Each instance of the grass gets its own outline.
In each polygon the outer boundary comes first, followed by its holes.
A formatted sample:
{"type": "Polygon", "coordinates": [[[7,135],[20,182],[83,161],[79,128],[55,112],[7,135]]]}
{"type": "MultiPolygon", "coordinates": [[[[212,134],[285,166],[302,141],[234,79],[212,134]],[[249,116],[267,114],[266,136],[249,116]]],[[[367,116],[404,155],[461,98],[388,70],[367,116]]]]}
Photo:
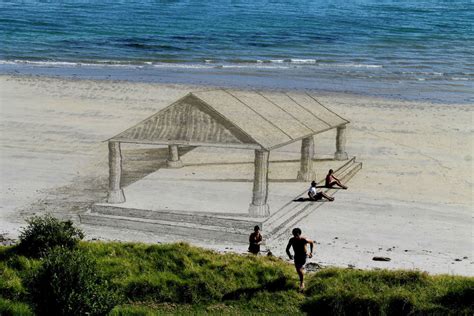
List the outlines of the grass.
{"type": "MultiPolygon", "coordinates": [[[[474,278],[447,275],[433,276],[418,271],[364,271],[347,269],[327,268],[308,276],[304,294],[298,292],[296,274],[292,266],[277,258],[272,258],[230,254],[221,254],[184,244],[148,245],[137,243],[123,243],[81,242],[78,247],[83,252],[91,256],[97,262],[97,268],[120,294],[122,302],[114,307],[109,315],[159,315],[163,314],[224,315],[247,314],[288,315],[294,314],[325,315],[337,314],[342,315],[430,315],[435,314],[472,315],[474,311],[474,278]]],[[[42,263],[42,259],[28,258],[20,254],[15,247],[0,247],[0,315],[32,315],[34,309],[29,296],[28,283],[32,274],[42,263]]]]}

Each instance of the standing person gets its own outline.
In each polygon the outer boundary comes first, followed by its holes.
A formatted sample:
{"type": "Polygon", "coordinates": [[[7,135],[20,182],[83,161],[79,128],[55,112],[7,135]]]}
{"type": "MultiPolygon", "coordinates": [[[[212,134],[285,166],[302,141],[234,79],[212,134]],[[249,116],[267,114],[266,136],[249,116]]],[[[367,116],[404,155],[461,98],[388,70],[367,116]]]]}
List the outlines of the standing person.
{"type": "Polygon", "coordinates": [[[338,179],[334,176],[334,172],[333,169],[329,169],[328,173],[325,180],[325,187],[330,188],[334,187],[336,185],[343,189],[347,189],[348,187],[342,184],[339,179],[338,179]]]}
{"type": "Polygon", "coordinates": [[[311,240],[301,236],[301,229],[295,228],[291,231],[294,237],[290,238],[290,239],[286,248],[286,252],[291,260],[294,259],[294,264],[300,280],[300,290],[304,290],[304,266],[308,257],[311,258],[313,253],[313,248],[314,242],[311,240]],[[308,243],[310,246],[310,252],[308,255],[306,247],[308,243]],[[293,247],[294,257],[290,252],[290,247],[293,247]]]}
{"type": "Polygon", "coordinates": [[[260,233],[260,229],[258,225],[254,227],[254,232],[250,234],[249,239],[249,246],[248,251],[256,255],[260,252],[260,246],[262,242],[263,239],[261,234],[260,233]]]}
{"type": "Polygon", "coordinates": [[[309,199],[313,201],[321,200],[323,197],[330,201],[334,201],[334,197],[332,197],[321,191],[319,192],[318,193],[316,187],[317,183],[314,181],[312,181],[309,189],[308,192],[309,199]]]}

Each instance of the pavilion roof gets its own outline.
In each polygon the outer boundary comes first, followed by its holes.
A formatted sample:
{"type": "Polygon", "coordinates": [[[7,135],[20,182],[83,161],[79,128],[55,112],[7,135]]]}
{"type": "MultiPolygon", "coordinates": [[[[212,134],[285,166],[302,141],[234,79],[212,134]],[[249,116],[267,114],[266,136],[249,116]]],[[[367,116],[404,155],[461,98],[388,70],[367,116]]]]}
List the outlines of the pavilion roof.
{"type": "Polygon", "coordinates": [[[254,91],[211,90],[190,93],[158,112],[132,127],[113,137],[109,140],[132,143],[167,144],[226,147],[271,150],[302,139],[348,123],[348,121],[324,106],[311,95],[306,93],[260,92],[254,91]]]}

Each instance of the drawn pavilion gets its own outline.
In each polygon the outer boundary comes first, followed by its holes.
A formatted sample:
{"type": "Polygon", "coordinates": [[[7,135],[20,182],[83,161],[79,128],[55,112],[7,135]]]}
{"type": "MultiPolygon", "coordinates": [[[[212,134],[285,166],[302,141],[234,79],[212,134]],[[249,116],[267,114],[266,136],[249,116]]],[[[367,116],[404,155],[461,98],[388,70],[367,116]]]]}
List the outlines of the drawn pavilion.
{"type": "Polygon", "coordinates": [[[160,145],[167,145],[169,149],[168,167],[173,168],[184,167],[177,150],[179,146],[203,146],[255,150],[253,189],[253,193],[249,208],[249,215],[253,217],[266,217],[271,214],[267,203],[268,189],[269,153],[275,149],[302,140],[300,168],[296,176],[298,180],[305,181],[316,179],[313,168],[314,143],[313,136],[331,129],[337,128],[335,160],[349,159],[345,150],[346,137],[345,132],[348,121],[324,106],[309,94],[270,92],[214,90],[190,93],[172,104],[134,126],[108,140],[109,154],[109,181],[108,204],[125,203],[125,196],[121,184],[122,168],[121,143],[160,145]]]}

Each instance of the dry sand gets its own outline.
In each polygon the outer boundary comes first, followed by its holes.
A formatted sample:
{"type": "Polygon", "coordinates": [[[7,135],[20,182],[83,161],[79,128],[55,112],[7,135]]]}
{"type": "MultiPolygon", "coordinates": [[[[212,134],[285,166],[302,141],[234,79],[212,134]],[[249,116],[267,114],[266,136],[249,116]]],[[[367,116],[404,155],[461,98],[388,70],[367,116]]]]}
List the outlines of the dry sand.
{"type": "MultiPolygon", "coordinates": [[[[474,173],[472,143],[473,105],[430,104],[350,95],[317,93],[319,100],[349,120],[347,150],[365,165],[349,184],[349,190],[338,192],[335,202],[319,208],[300,225],[305,235],[318,241],[314,261],[323,265],[354,266],[360,268],[407,268],[439,273],[474,275],[472,208],[472,189],[474,173]],[[390,262],[372,262],[372,256],[389,256],[390,262]]],[[[107,178],[107,145],[103,141],[154,113],[178,98],[199,87],[118,82],[56,79],[49,78],[0,76],[1,134],[1,175],[0,232],[16,237],[25,217],[35,213],[50,212],[60,217],[74,219],[92,203],[103,200],[106,194],[107,178]]],[[[155,236],[151,234],[104,228],[84,227],[90,238],[167,242],[176,240],[171,236],[155,236]]],[[[216,156],[210,149],[198,149],[185,159],[218,162],[232,158],[251,162],[252,156],[245,153],[223,153],[216,156]]],[[[334,130],[316,137],[316,155],[324,156],[334,151],[334,130]]],[[[300,144],[293,144],[272,154],[272,159],[298,159],[300,144]]],[[[126,149],[134,155],[152,154],[152,158],[164,159],[163,153],[145,148],[126,149]]],[[[269,246],[276,255],[283,255],[286,240],[280,240],[269,246]]],[[[203,173],[208,176],[223,171],[211,164],[203,173]]],[[[227,250],[244,252],[246,247],[229,245],[227,250]]],[[[205,243],[210,247],[225,251],[225,245],[205,243]]],[[[144,175],[130,174],[130,183],[144,175]]],[[[297,192],[289,192],[293,196],[307,185],[299,184],[297,192]]],[[[151,172],[154,167],[141,163],[151,172]]],[[[323,170],[317,170],[319,177],[323,175],[323,170]]]]}

